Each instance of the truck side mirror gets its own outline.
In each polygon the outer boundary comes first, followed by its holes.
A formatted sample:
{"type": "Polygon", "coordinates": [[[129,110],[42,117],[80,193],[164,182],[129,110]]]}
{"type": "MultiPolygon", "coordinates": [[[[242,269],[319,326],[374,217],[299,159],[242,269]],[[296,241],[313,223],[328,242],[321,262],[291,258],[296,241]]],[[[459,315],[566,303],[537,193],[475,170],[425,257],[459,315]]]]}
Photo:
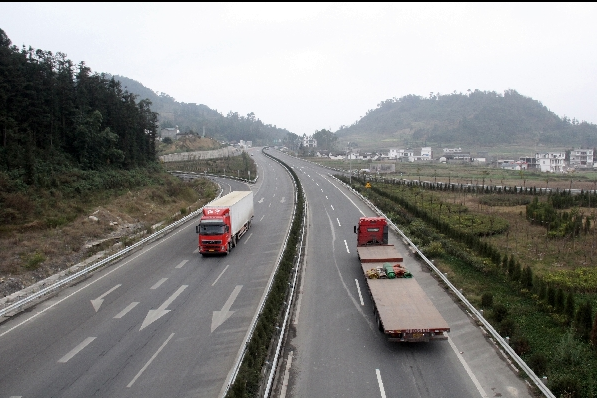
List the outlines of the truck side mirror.
{"type": "Polygon", "coordinates": [[[196,233],[199,234],[199,227],[197,224],[196,229],[196,233]]]}
{"type": "Polygon", "coordinates": [[[357,231],[357,226],[354,226],[354,232],[356,235],[357,231]]]}

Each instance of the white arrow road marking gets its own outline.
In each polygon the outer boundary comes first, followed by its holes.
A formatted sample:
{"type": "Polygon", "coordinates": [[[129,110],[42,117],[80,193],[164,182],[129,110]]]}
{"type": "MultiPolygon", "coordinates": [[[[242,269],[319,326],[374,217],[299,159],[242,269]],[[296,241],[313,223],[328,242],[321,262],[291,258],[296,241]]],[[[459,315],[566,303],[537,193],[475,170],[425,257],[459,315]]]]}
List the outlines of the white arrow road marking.
{"type": "Polygon", "coordinates": [[[189,260],[182,260],[184,261],[180,261],[182,262],[178,264],[175,268],[179,269],[183,267],[188,261],[189,260]]]}
{"type": "Polygon", "coordinates": [[[344,240],[345,246],[348,253],[350,254],[350,252],[348,248],[347,242],[348,241],[344,240]]]}
{"type": "Polygon", "coordinates": [[[221,311],[214,311],[212,316],[211,333],[218,327],[226,321],[235,311],[230,311],[231,307],[241,290],[244,285],[237,285],[225,303],[221,311]]]}
{"type": "Polygon", "coordinates": [[[105,293],[94,300],[90,300],[96,313],[98,311],[104,300],[102,299],[121,286],[121,284],[119,284],[114,287],[105,293]]]}
{"type": "Polygon", "coordinates": [[[263,203],[264,199],[265,198],[261,198],[258,202],[259,203],[263,203]]]}
{"type": "Polygon", "coordinates": [[[379,369],[376,369],[377,380],[379,385],[381,396],[382,398],[386,398],[385,390],[383,384],[381,377],[381,375],[379,369]]]}
{"type": "Polygon", "coordinates": [[[149,289],[154,290],[160,287],[168,278],[163,278],[155,284],[149,289]]]}
{"type": "Polygon", "coordinates": [[[68,353],[60,359],[57,361],[60,363],[65,363],[69,361],[72,358],[79,352],[97,338],[95,337],[88,337],[68,353]]]}
{"type": "Polygon", "coordinates": [[[355,280],[359,297],[361,305],[363,306],[364,304],[363,298],[361,292],[360,286],[358,281],[359,280],[355,278],[355,280]]]}
{"type": "Polygon", "coordinates": [[[337,221],[340,228],[341,226],[339,219],[337,217],[337,221]]]}
{"type": "Polygon", "coordinates": [[[147,315],[142,325],[139,330],[140,331],[170,311],[166,309],[189,285],[183,285],[156,310],[149,310],[147,315]]]}
{"type": "Polygon", "coordinates": [[[281,203],[285,203],[285,197],[282,197],[281,201],[279,202],[281,203]]]}
{"type": "Polygon", "coordinates": [[[127,386],[127,388],[130,388],[141,375],[147,368],[157,356],[166,345],[171,339],[174,335],[174,333],[172,333],[168,338],[160,347],[138,373],[133,379],[127,386]]]}
{"type": "Polygon", "coordinates": [[[137,305],[140,303],[138,302],[133,302],[130,304],[118,314],[115,316],[114,317],[115,319],[119,319],[123,317],[137,305]]]}

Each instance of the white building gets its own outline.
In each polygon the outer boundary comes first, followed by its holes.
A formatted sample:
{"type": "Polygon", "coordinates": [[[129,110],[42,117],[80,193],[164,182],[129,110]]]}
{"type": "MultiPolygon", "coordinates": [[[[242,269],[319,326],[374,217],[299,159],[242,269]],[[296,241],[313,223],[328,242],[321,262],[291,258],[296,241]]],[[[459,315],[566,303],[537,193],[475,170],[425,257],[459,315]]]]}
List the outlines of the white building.
{"type": "Polygon", "coordinates": [[[306,136],[306,134],[304,134],[303,137],[303,141],[302,143],[304,148],[313,148],[317,147],[317,141],[311,136],[306,136]]]}
{"type": "Polygon", "coordinates": [[[433,152],[431,148],[432,147],[423,147],[421,150],[421,158],[424,160],[432,160],[433,158],[433,152]]]}
{"type": "Polygon", "coordinates": [[[449,153],[462,152],[462,149],[460,148],[443,148],[443,153],[449,153]]]}
{"type": "Polygon", "coordinates": [[[536,153],[535,156],[538,162],[541,172],[545,172],[560,173],[564,172],[566,166],[565,161],[565,152],[550,152],[548,153],[536,153]]]}
{"type": "Polygon", "coordinates": [[[593,167],[594,162],[594,158],[593,149],[573,149],[570,153],[570,166],[577,168],[589,167],[593,167]]]}
{"type": "Polygon", "coordinates": [[[389,153],[388,156],[389,159],[393,159],[408,158],[412,156],[414,156],[414,151],[409,149],[398,149],[392,148],[389,153]]]}

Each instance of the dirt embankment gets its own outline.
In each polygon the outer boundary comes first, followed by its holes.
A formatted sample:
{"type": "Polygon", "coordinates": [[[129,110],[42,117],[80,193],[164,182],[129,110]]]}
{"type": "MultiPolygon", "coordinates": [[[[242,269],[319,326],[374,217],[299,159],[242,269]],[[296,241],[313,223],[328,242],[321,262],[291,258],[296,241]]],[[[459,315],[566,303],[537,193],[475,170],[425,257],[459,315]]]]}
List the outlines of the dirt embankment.
{"type": "Polygon", "coordinates": [[[4,232],[0,238],[0,297],[5,297],[48,277],[68,268],[101,251],[114,252],[123,246],[153,231],[156,224],[173,222],[177,218],[204,205],[215,196],[215,185],[206,180],[183,183],[180,188],[168,191],[160,187],[148,187],[130,191],[89,206],[72,222],[53,228],[44,227],[37,222],[15,227],[9,232],[4,232]]]}

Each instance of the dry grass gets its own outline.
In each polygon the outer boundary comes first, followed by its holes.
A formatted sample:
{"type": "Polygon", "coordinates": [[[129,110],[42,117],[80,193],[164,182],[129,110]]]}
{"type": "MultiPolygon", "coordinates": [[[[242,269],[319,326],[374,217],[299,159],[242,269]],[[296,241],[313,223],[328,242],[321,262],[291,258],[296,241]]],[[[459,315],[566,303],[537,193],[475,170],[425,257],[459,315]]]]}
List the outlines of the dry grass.
{"type": "Polygon", "coordinates": [[[150,230],[151,226],[163,221],[173,221],[175,215],[180,215],[183,208],[192,211],[202,206],[215,196],[216,188],[209,180],[198,180],[183,182],[167,175],[165,186],[152,186],[129,191],[122,193],[102,194],[90,199],[86,207],[77,200],[56,202],[57,207],[41,213],[40,218],[45,219],[48,213],[55,217],[58,209],[67,212],[73,212],[72,207],[82,207],[74,212],[82,213],[71,222],[49,229],[46,223],[38,220],[22,225],[15,225],[4,231],[0,238],[0,298],[65,269],[102,250],[108,249],[130,236],[137,233],[150,230]]]}

